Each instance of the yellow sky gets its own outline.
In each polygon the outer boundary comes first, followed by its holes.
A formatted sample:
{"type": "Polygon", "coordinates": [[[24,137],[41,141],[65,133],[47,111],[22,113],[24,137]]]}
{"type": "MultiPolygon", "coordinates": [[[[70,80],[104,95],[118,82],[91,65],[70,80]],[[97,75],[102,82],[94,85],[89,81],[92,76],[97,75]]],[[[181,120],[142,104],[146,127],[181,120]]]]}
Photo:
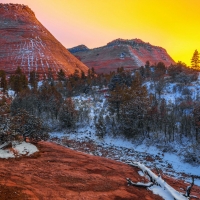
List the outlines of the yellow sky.
{"type": "Polygon", "coordinates": [[[190,60],[195,49],[200,50],[200,0],[0,0],[4,3],[9,2],[26,4],[34,11],[39,21],[67,48],[81,44],[84,44],[90,48],[102,46],[114,39],[119,38],[128,39],[139,38],[146,42],[165,48],[175,61],[181,60],[190,66],[190,60]]]}

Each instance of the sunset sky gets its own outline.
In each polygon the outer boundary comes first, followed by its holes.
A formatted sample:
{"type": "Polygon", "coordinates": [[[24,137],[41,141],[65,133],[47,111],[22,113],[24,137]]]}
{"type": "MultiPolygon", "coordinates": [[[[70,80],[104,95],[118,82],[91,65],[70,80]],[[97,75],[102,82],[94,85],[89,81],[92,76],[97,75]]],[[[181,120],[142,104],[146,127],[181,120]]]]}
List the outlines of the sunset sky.
{"type": "Polygon", "coordinates": [[[90,48],[102,46],[113,40],[118,38],[129,39],[139,38],[146,42],[165,48],[175,61],[181,60],[190,66],[190,60],[195,49],[200,50],[200,14],[199,10],[200,6],[200,0],[0,0],[1,3],[18,3],[28,5],[35,13],[38,20],[66,47],[69,48],[80,44],[84,44],[90,48]]]}

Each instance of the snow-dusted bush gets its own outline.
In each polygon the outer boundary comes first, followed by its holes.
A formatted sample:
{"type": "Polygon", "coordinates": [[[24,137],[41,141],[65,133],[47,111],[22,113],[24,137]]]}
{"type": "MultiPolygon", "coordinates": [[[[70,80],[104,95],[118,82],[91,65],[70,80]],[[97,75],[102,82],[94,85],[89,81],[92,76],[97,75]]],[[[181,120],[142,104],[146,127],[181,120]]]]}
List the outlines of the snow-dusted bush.
{"type": "Polygon", "coordinates": [[[10,122],[9,131],[11,135],[16,136],[22,136],[25,141],[27,137],[31,140],[38,141],[43,140],[47,140],[49,137],[47,130],[44,126],[41,120],[33,115],[29,114],[27,111],[19,109],[12,113],[12,114],[10,122]]]}
{"type": "Polygon", "coordinates": [[[182,95],[192,95],[192,93],[190,89],[188,88],[184,88],[182,92],[182,95]]]}
{"type": "Polygon", "coordinates": [[[0,120],[1,124],[0,129],[0,139],[1,143],[2,143],[15,140],[26,140],[27,136],[30,140],[38,141],[43,140],[47,140],[49,136],[47,131],[48,131],[43,125],[42,121],[38,118],[33,115],[30,115],[27,111],[19,109],[12,113],[12,115],[8,114],[5,116],[0,116],[0,120]]]}
{"type": "Polygon", "coordinates": [[[195,165],[199,165],[200,163],[200,149],[198,145],[195,145],[193,144],[182,150],[181,154],[184,162],[185,162],[195,165]]]}

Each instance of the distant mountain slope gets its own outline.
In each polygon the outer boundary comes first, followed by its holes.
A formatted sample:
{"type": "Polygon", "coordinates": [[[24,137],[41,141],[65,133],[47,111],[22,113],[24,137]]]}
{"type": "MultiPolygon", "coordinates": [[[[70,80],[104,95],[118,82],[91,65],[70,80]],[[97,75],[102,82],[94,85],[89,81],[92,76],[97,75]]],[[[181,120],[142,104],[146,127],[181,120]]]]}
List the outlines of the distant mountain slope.
{"type": "Polygon", "coordinates": [[[23,5],[17,4],[0,4],[0,69],[4,70],[8,73],[13,73],[19,65],[27,74],[34,69],[43,75],[47,73],[48,68],[52,68],[54,74],[62,68],[67,75],[74,73],[75,69],[84,71],[86,73],[88,69],[86,65],[85,65],[76,58],[59,42],[55,38],[36,18],[32,10],[28,7],[23,5]]]}
{"type": "Polygon", "coordinates": [[[152,64],[157,63],[161,61],[167,66],[175,63],[173,59],[169,56],[167,52],[164,48],[156,46],[146,43],[139,39],[127,40],[120,39],[116,39],[105,46],[97,48],[92,49],[88,49],[86,46],[82,45],[69,49],[68,50],[89,67],[93,67],[97,73],[108,73],[115,70],[119,67],[123,67],[126,69],[134,69],[144,65],[147,60],[152,64]]]}
{"type": "Polygon", "coordinates": [[[82,51],[86,51],[90,50],[87,46],[83,45],[78,45],[78,46],[68,49],[71,53],[82,52],[82,51]]]}

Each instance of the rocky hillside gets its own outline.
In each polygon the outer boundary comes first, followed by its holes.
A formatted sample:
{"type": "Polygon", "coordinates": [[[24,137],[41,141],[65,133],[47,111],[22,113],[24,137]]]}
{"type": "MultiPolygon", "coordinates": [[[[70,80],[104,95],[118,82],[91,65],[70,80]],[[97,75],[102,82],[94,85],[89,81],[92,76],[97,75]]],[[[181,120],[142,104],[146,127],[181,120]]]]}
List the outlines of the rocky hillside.
{"type": "Polygon", "coordinates": [[[41,75],[47,74],[48,68],[52,68],[54,74],[61,69],[68,75],[74,72],[75,69],[81,70],[86,73],[88,69],[86,65],[81,62],[68,51],[61,43],[57,41],[55,37],[38,21],[33,11],[27,6],[22,5],[18,4],[0,4],[0,69],[4,70],[8,73],[12,73],[19,65],[23,70],[24,72],[28,73],[33,70],[37,70],[41,75]]]}
{"type": "Polygon", "coordinates": [[[83,45],[79,46],[69,49],[69,51],[73,54],[85,64],[90,68],[94,67],[95,71],[98,73],[108,73],[115,70],[120,67],[124,67],[126,69],[135,69],[145,64],[147,60],[152,64],[157,63],[161,61],[167,66],[176,62],[170,57],[165,49],[161,47],[151,45],[151,44],[143,42],[142,40],[138,39],[128,40],[118,39],[109,43],[105,46],[93,49],[89,49],[83,45]]]}

